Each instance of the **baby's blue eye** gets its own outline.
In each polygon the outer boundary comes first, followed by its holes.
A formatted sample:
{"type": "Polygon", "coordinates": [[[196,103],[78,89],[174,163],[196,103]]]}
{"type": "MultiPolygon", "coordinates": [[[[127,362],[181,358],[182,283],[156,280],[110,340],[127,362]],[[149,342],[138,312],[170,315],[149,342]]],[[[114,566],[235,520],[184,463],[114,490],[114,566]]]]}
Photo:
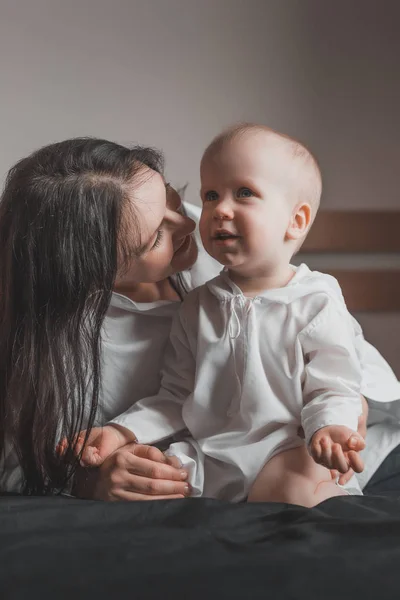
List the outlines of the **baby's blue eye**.
{"type": "Polygon", "coordinates": [[[218,195],[217,192],[213,191],[209,191],[204,194],[204,199],[211,202],[215,201],[218,199],[218,195]]]}
{"type": "Polygon", "coordinates": [[[237,193],[237,197],[242,198],[249,198],[254,196],[254,193],[248,188],[242,187],[244,188],[240,188],[237,193]]]}

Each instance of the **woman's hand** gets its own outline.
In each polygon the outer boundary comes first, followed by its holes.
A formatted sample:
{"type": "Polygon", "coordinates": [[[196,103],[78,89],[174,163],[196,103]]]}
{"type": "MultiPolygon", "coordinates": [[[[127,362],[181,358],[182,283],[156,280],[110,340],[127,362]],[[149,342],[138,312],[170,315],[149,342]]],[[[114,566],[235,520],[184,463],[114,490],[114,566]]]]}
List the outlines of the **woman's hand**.
{"type": "Polygon", "coordinates": [[[118,450],[108,457],[100,467],[88,469],[80,469],[77,473],[74,493],[79,497],[110,501],[124,500],[128,501],[184,498],[190,495],[190,489],[187,483],[187,472],[181,468],[179,461],[174,457],[167,457],[155,447],[137,444],[129,444],[118,450]]]}

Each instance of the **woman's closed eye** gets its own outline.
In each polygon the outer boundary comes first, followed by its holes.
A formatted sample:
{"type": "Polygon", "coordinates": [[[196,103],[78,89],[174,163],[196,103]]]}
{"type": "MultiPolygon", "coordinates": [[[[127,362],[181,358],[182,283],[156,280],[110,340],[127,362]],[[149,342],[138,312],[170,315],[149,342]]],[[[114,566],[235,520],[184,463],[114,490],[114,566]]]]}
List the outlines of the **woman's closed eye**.
{"type": "Polygon", "coordinates": [[[156,240],[155,241],[151,249],[153,250],[154,249],[160,246],[163,236],[163,230],[159,229],[157,232],[156,240]]]}

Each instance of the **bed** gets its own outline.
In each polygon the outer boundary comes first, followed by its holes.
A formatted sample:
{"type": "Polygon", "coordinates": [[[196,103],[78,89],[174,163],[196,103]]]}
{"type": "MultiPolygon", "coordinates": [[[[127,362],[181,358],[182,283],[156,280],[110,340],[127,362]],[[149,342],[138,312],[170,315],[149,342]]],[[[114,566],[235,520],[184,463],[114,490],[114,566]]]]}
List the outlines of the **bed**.
{"type": "MultiPolygon", "coordinates": [[[[16,600],[29,598],[108,599],[120,598],[157,599],[256,599],[289,600],[295,599],[324,600],[343,598],[390,600],[398,597],[400,584],[400,493],[393,491],[391,496],[334,498],[311,510],[278,504],[236,505],[205,499],[111,504],[63,498],[27,498],[6,495],[0,498],[0,598],[16,600]]],[[[310,267],[332,272],[341,283],[349,309],[357,314],[394,315],[400,310],[400,271],[395,259],[400,252],[400,213],[320,213],[297,262],[309,258],[310,267]],[[356,267],[349,267],[351,261],[334,262],[331,256],[351,256],[356,259],[356,267]],[[390,268],[381,260],[385,256],[390,268]]]]}
{"type": "Polygon", "coordinates": [[[110,504],[58,498],[45,499],[9,497],[0,499],[0,593],[4,600],[25,600],[29,598],[85,599],[108,600],[122,598],[149,600],[173,599],[288,600],[307,598],[313,600],[336,600],[340,598],[390,600],[397,598],[400,584],[400,502],[394,498],[356,498],[332,499],[311,510],[281,505],[233,505],[205,499],[124,504],[110,504]]]}

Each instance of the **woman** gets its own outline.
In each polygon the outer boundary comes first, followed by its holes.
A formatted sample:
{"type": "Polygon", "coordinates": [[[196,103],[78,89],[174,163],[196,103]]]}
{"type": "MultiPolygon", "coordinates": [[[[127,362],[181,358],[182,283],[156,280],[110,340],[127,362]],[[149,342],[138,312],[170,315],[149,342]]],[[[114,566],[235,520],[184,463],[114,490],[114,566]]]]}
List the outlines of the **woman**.
{"type": "MultiPolygon", "coordinates": [[[[67,489],[77,469],[72,453],[63,455],[55,451],[57,439],[66,438],[71,442],[81,429],[103,424],[142,397],[154,394],[158,390],[160,365],[172,318],[184,293],[214,276],[220,268],[196,245],[193,234],[196,223],[182,212],[179,196],[163,181],[161,156],[153,150],[140,148],[129,149],[107,141],[94,139],[73,139],[46,147],[19,162],[9,173],[0,206],[0,361],[0,452],[4,456],[1,489],[32,494],[48,494],[67,489]]],[[[142,446],[128,446],[113,455],[95,472],[79,474],[77,494],[104,499],[144,499],[190,495],[185,474],[156,449],[142,446]]],[[[399,442],[398,432],[391,432],[381,458],[399,442]]],[[[371,363],[382,360],[370,346],[371,363]]]]}

